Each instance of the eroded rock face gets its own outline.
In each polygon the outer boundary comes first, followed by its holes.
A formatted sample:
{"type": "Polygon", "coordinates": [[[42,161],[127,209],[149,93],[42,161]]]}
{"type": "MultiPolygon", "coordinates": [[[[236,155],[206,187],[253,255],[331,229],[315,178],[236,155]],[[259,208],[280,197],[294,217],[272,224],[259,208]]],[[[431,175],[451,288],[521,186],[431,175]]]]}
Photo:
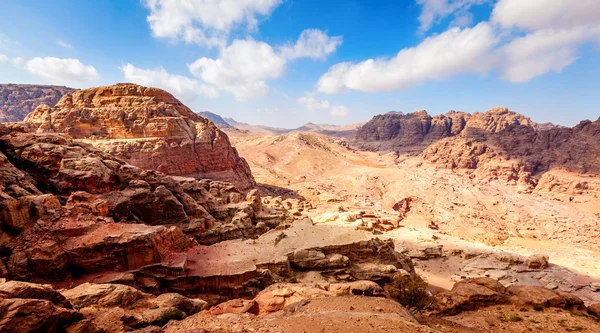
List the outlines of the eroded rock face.
{"type": "Polygon", "coordinates": [[[75,91],[75,89],[69,88],[62,86],[38,85],[16,84],[0,84],[0,122],[18,122],[23,120],[27,114],[31,112],[41,104],[52,105],[56,104],[65,94],[75,91]]]}
{"type": "Polygon", "coordinates": [[[536,124],[526,118],[520,119],[513,113],[509,113],[511,117],[497,119],[489,115],[490,111],[477,117],[473,116],[459,136],[444,139],[428,147],[422,154],[424,159],[451,168],[476,169],[488,178],[495,179],[514,180],[525,183],[532,182],[531,176],[546,172],[553,168],[559,168],[578,173],[598,173],[600,169],[600,119],[594,122],[584,121],[572,128],[556,127],[538,129],[536,124]]]}
{"type": "Polygon", "coordinates": [[[584,302],[578,297],[572,294],[552,290],[537,286],[513,286],[506,288],[496,280],[489,278],[471,278],[456,283],[450,291],[445,291],[436,295],[437,303],[436,313],[439,315],[453,315],[465,311],[469,311],[484,307],[495,305],[509,304],[517,306],[527,307],[531,307],[535,309],[552,308],[556,308],[574,310],[585,310],[584,302]]]}
{"type": "MultiPolygon", "coordinates": [[[[75,141],[58,134],[36,134],[28,132],[28,127],[20,124],[0,125],[0,226],[3,231],[0,235],[0,275],[30,281],[56,281],[100,271],[134,271],[146,266],[164,263],[171,254],[184,252],[198,243],[209,244],[227,239],[255,237],[286,220],[279,210],[273,214],[262,206],[259,194],[254,190],[245,194],[231,184],[217,181],[167,176],[158,171],[140,169],[80,141],[75,141]],[[262,222],[264,217],[269,223],[262,222]]],[[[179,265],[175,262],[169,266],[179,265]]]]}
{"type": "Polygon", "coordinates": [[[157,170],[170,175],[213,179],[234,183],[239,189],[244,190],[254,187],[255,183],[245,159],[240,158],[236,150],[232,147],[226,134],[221,131],[210,121],[197,115],[167,92],[154,88],[148,88],[132,84],[118,84],[113,86],[92,88],[78,91],[65,95],[54,107],[42,105],[26,117],[24,121],[34,127],[38,133],[63,133],[71,139],[84,140],[105,151],[143,169],[157,170]]]}

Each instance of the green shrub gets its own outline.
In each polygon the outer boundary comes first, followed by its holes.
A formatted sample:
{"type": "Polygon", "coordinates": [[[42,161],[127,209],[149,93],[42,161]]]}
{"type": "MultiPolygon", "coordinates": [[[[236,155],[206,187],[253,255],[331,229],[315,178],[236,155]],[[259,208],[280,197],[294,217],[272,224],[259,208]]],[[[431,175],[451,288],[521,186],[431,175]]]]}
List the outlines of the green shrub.
{"type": "Polygon", "coordinates": [[[435,303],[435,299],[432,294],[428,291],[428,283],[415,273],[408,275],[409,276],[397,274],[390,283],[385,286],[386,291],[390,297],[398,302],[411,312],[431,309],[435,303]]]}

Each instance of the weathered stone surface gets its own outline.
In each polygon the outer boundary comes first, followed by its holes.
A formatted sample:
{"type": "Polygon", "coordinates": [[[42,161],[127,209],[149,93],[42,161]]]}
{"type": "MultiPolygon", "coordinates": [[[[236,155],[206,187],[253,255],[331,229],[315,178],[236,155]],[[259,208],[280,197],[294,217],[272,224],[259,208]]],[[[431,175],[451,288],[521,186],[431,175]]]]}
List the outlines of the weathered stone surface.
{"type": "Polygon", "coordinates": [[[361,281],[356,281],[344,283],[334,283],[330,284],[327,288],[328,291],[338,296],[347,295],[379,296],[384,296],[384,290],[376,283],[372,281],[360,280],[361,281]]]}
{"type": "MultiPolygon", "coordinates": [[[[36,128],[38,133],[63,133],[73,139],[84,140],[107,152],[143,169],[157,170],[171,175],[213,179],[231,182],[243,190],[253,187],[255,183],[245,160],[239,157],[236,150],[232,147],[226,134],[221,131],[210,121],[197,115],[167,92],[154,88],[148,88],[132,84],[118,84],[113,86],[92,88],[78,91],[66,95],[53,107],[45,105],[39,107],[25,118],[25,122],[36,128]]],[[[90,160],[85,163],[96,163],[90,160]]]]}
{"type": "Polygon", "coordinates": [[[455,284],[451,291],[439,293],[435,296],[437,300],[437,305],[436,313],[443,315],[453,315],[465,311],[469,311],[488,306],[497,305],[508,304],[519,307],[532,307],[536,309],[545,308],[557,308],[575,311],[585,310],[584,303],[580,298],[575,295],[562,292],[556,292],[546,288],[535,286],[516,285],[506,288],[496,280],[488,278],[477,278],[473,279],[466,279],[455,284]]]}
{"type": "Polygon", "coordinates": [[[84,283],[74,288],[62,292],[62,295],[73,304],[76,309],[92,306],[103,307],[119,307],[126,308],[135,304],[141,300],[149,298],[151,296],[129,286],[113,284],[96,284],[84,283]]]}
{"type": "Polygon", "coordinates": [[[1,227],[4,232],[0,238],[1,255],[7,264],[7,276],[24,280],[47,281],[65,280],[66,277],[101,271],[115,271],[136,270],[144,266],[162,263],[171,252],[182,252],[197,244],[186,235],[190,235],[204,245],[235,238],[254,238],[285,220],[285,213],[278,210],[273,215],[270,209],[263,207],[258,191],[249,191],[246,195],[231,184],[217,181],[167,176],[155,170],[142,170],[81,142],[76,142],[57,134],[33,134],[19,124],[0,127],[0,203],[1,227]],[[269,223],[260,223],[264,217],[269,223]]]}
{"type": "Polygon", "coordinates": [[[72,307],[69,301],[61,294],[48,285],[42,285],[18,281],[9,281],[0,284],[0,298],[9,298],[32,299],[48,300],[54,304],[66,308],[70,308],[72,307]]]}
{"type": "Polygon", "coordinates": [[[330,297],[334,295],[326,290],[307,285],[291,284],[275,284],[260,292],[254,299],[258,307],[258,314],[262,314],[279,311],[291,304],[307,299],[325,297],[330,297]]]}
{"type": "Polygon", "coordinates": [[[593,304],[587,307],[588,313],[597,317],[600,318],[600,303],[595,303],[597,304],[593,304]]]}
{"type": "Polygon", "coordinates": [[[61,86],[39,85],[17,84],[0,84],[0,122],[15,122],[22,121],[26,115],[42,104],[53,105],[59,101],[61,97],[76,90],[74,89],[61,86]]]}
{"type": "Polygon", "coordinates": [[[545,255],[535,254],[530,256],[526,259],[525,264],[528,268],[535,269],[542,269],[547,268],[548,264],[549,257],[545,255]]]}
{"type": "Polygon", "coordinates": [[[74,322],[82,319],[82,315],[74,311],[57,306],[50,301],[41,299],[32,299],[10,298],[0,300],[0,331],[5,332],[50,332],[61,331],[74,322]]]}

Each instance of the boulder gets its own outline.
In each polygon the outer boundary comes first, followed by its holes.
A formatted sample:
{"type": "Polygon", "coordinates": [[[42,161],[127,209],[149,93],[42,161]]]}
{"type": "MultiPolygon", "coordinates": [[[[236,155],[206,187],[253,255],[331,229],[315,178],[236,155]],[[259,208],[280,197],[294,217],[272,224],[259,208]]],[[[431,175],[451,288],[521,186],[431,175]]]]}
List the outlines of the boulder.
{"type": "Polygon", "coordinates": [[[588,313],[599,318],[600,318],[600,303],[596,303],[587,307],[588,313]]]}
{"type": "Polygon", "coordinates": [[[9,281],[4,283],[0,284],[0,298],[9,298],[30,299],[47,300],[58,306],[65,308],[72,308],[70,302],[61,294],[55,290],[49,285],[43,285],[17,281],[9,281]]]}
{"type": "Polygon", "coordinates": [[[139,302],[139,301],[149,299],[151,295],[142,292],[132,287],[115,284],[100,284],[84,283],[72,289],[62,291],[62,295],[73,304],[74,308],[78,309],[91,306],[100,307],[116,307],[127,308],[139,302]]]}
{"type": "Polygon", "coordinates": [[[66,327],[75,322],[83,319],[83,316],[78,312],[60,307],[48,300],[42,299],[5,298],[0,300],[0,331],[9,333],[28,332],[51,332],[64,331],[66,327]]]}
{"type": "Polygon", "coordinates": [[[383,289],[376,283],[372,281],[364,280],[356,281],[344,283],[333,283],[328,286],[327,290],[337,296],[348,295],[378,296],[384,296],[385,294],[383,289]]]}
{"type": "Polygon", "coordinates": [[[547,267],[548,267],[549,262],[549,258],[547,255],[535,254],[530,256],[526,259],[525,264],[528,268],[533,269],[543,269],[547,267]]]}
{"type": "Polygon", "coordinates": [[[291,304],[304,300],[314,298],[328,297],[333,296],[333,294],[323,289],[307,285],[295,284],[274,284],[261,291],[254,299],[257,305],[258,310],[257,313],[261,314],[279,311],[291,304]]]}

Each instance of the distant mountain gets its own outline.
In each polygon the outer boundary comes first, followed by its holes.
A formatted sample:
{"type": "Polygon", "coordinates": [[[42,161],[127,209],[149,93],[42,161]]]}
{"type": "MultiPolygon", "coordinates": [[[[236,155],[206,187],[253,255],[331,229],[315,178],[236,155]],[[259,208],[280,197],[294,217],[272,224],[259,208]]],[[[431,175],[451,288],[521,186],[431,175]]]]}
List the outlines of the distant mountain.
{"type": "Polygon", "coordinates": [[[211,112],[208,111],[198,112],[199,115],[212,121],[217,127],[222,128],[232,128],[234,127],[225,120],[220,116],[211,112]]]}
{"type": "Polygon", "coordinates": [[[0,122],[13,122],[22,121],[26,115],[33,111],[38,106],[42,104],[46,104],[53,107],[65,94],[75,91],[75,89],[62,86],[40,85],[18,84],[0,84],[0,122]]]}
{"type": "Polygon", "coordinates": [[[297,128],[291,129],[271,127],[262,125],[252,125],[245,123],[238,122],[231,118],[224,118],[227,123],[238,129],[256,133],[279,135],[300,132],[313,132],[323,134],[329,136],[336,137],[353,138],[358,130],[364,123],[359,123],[339,126],[337,125],[321,124],[307,123],[297,128]]]}

